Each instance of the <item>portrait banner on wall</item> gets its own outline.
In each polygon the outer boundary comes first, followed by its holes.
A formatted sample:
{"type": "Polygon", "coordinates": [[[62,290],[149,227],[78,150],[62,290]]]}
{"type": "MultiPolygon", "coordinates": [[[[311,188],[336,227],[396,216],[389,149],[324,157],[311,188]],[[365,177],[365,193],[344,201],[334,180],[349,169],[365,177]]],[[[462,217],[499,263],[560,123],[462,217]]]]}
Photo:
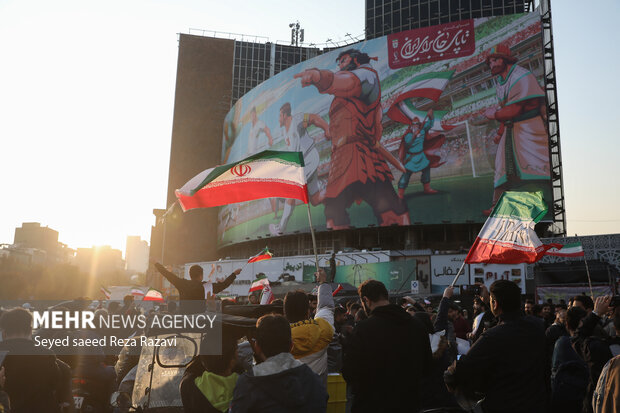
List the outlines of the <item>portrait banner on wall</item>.
{"type": "MultiPolygon", "coordinates": [[[[286,69],[257,86],[236,102],[225,118],[221,164],[230,164],[267,149],[277,151],[302,152],[312,220],[317,231],[398,225],[484,222],[494,204],[505,190],[542,191],[549,205],[552,200],[550,174],[540,14],[536,12],[467,20],[394,34],[333,50],[286,69]]],[[[255,239],[310,231],[306,206],[294,199],[270,198],[224,206],[219,210],[219,246],[255,239]]]]}

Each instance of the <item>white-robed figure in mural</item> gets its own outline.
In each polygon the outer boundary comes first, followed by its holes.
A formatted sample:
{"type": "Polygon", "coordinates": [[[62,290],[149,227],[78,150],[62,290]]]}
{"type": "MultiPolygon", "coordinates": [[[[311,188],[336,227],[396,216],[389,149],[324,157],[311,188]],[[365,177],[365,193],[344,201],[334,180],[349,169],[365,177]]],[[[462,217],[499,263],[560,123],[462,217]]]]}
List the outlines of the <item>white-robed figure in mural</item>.
{"type": "MultiPolygon", "coordinates": [[[[531,72],[516,64],[517,58],[512,55],[509,47],[500,44],[492,48],[486,59],[492,75],[496,76],[496,90],[499,106],[486,109],[484,114],[488,118],[501,122],[496,139],[498,146],[495,163],[493,207],[503,192],[527,181],[538,181],[550,179],[548,135],[545,123],[546,111],[544,92],[531,72]]],[[[492,208],[483,212],[489,216],[492,208]]]]}
{"type": "MultiPolygon", "coordinates": [[[[279,113],[279,124],[281,128],[280,140],[284,141],[284,148],[288,151],[302,152],[304,157],[304,169],[308,190],[308,194],[310,201],[313,205],[318,205],[321,201],[321,193],[318,180],[317,171],[320,160],[319,154],[316,148],[314,139],[308,133],[308,129],[311,124],[323,130],[327,139],[329,139],[327,122],[319,116],[315,114],[303,113],[292,115],[291,103],[287,102],[281,106],[279,113]]],[[[287,199],[284,206],[282,216],[279,223],[269,225],[270,232],[275,235],[284,233],[295,206],[296,199],[287,199]]]]}

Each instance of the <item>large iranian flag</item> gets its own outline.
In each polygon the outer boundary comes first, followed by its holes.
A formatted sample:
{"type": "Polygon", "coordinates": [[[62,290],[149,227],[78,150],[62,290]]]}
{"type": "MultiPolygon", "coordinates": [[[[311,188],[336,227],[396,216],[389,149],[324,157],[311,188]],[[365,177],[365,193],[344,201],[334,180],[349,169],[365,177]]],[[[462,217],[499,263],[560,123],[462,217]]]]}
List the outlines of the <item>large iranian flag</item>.
{"type": "Polygon", "coordinates": [[[514,192],[508,191],[503,194],[484,225],[465,259],[465,263],[504,263],[509,264],[537,262],[552,245],[543,245],[534,231],[534,225],[543,218],[547,211],[547,207],[542,196],[542,192],[514,192]]]}
{"type": "Polygon", "coordinates": [[[208,169],[198,174],[175,192],[179,202],[184,211],[196,208],[212,207],[264,198],[277,197],[298,199],[308,204],[303,156],[301,152],[263,151],[240,161],[208,169]]]}

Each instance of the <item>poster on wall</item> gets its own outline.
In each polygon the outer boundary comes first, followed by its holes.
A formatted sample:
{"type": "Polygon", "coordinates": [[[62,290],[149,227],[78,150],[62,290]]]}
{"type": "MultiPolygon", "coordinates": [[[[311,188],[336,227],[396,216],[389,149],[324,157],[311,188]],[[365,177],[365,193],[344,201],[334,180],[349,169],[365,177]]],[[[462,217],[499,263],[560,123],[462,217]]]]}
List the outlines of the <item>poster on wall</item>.
{"type": "MultiPolygon", "coordinates": [[[[467,20],[389,35],[331,51],[284,70],[253,89],[236,102],[225,118],[221,159],[223,165],[265,150],[303,152],[313,224],[318,231],[396,225],[484,222],[493,204],[505,190],[542,190],[547,200],[551,200],[548,139],[546,125],[541,26],[538,12],[467,20]]],[[[264,237],[309,231],[307,211],[298,201],[272,198],[225,206],[220,209],[218,233],[220,246],[264,237]]]]}
{"type": "Polygon", "coordinates": [[[509,280],[515,282],[521,289],[522,294],[526,293],[526,284],[525,280],[526,272],[526,264],[487,264],[480,263],[476,264],[470,264],[470,284],[484,284],[488,289],[494,281],[501,280],[509,280]]]}
{"type": "MultiPolygon", "coordinates": [[[[443,294],[444,289],[452,283],[461,266],[466,258],[466,254],[458,254],[454,255],[434,255],[430,257],[431,267],[431,290],[433,294],[443,294]]],[[[459,286],[469,284],[469,266],[465,265],[455,285],[459,286]]],[[[454,292],[458,293],[458,289],[454,292]]]]}

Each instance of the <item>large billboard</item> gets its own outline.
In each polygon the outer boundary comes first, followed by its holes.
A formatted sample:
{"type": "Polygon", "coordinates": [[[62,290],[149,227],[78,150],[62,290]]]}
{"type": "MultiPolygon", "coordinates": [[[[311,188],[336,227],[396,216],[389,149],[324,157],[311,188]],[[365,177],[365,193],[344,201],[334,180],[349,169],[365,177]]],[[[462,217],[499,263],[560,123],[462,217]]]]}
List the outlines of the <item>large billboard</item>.
{"type": "MultiPolygon", "coordinates": [[[[329,52],[289,68],[261,84],[238,100],[225,119],[221,163],[230,163],[266,149],[303,152],[313,223],[318,231],[377,226],[483,222],[494,203],[504,190],[542,190],[547,200],[551,201],[549,149],[544,89],[541,25],[538,12],[462,21],[389,35],[329,52]]],[[[307,209],[294,200],[266,199],[223,207],[220,211],[218,232],[220,245],[271,236],[309,231],[307,209]]]]}

